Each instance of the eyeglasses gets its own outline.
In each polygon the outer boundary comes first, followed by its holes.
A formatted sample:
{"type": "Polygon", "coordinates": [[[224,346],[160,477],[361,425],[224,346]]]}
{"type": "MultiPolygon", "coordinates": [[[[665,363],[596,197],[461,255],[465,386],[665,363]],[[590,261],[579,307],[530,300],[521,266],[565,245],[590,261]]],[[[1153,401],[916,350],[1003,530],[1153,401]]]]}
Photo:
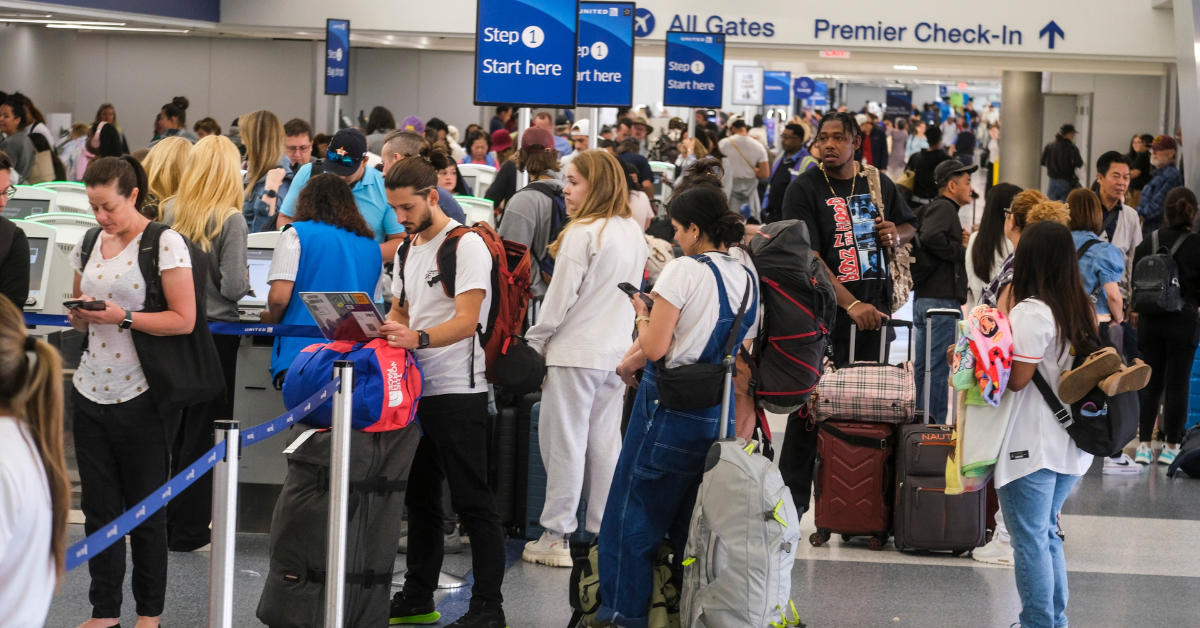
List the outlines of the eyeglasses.
{"type": "Polygon", "coordinates": [[[5,196],[10,199],[15,197],[17,190],[14,186],[10,185],[4,190],[5,196]]]}
{"type": "Polygon", "coordinates": [[[340,163],[344,165],[351,166],[356,165],[354,157],[350,153],[346,153],[343,148],[338,150],[342,152],[340,154],[332,150],[327,150],[327,159],[330,161],[340,163]]]}
{"type": "Polygon", "coordinates": [[[1011,207],[1007,207],[1002,210],[1005,215],[1007,216],[1011,216],[1012,212],[1011,207]]]}

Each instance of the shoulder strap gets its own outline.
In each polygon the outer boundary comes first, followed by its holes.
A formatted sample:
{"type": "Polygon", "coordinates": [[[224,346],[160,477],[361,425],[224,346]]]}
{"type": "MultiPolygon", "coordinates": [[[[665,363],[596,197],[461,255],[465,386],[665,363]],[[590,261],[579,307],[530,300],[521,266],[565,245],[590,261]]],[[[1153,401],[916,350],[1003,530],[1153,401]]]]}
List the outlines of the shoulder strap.
{"type": "Polygon", "coordinates": [[[161,311],[156,308],[166,306],[165,297],[163,293],[161,277],[159,269],[159,246],[162,233],[168,229],[167,225],[152,220],[144,230],[138,253],[138,264],[146,284],[145,299],[146,311],[161,311]]]}
{"type": "Polygon", "coordinates": [[[1082,260],[1085,255],[1089,249],[1100,242],[1097,238],[1086,242],[1078,249],[1077,254],[1077,259],[1082,260]]]}
{"type": "Polygon", "coordinates": [[[318,176],[324,172],[324,159],[318,159],[311,163],[310,178],[318,176]]]}
{"type": "Polygon", "coordinates": [[[455,287],[457,264],[457,247],[462,237],[468,233],[472,232],[471,228],[461,225],[450,230],[437,252],[436,259],[438,274],[432,281],[441,280],[446,297],[455,299],[455,287]]]}
{"type": "Polygon", "coordinates": [[[11,220],[4,218],[0,220],[0,263],[3,263],[7,258],[11,248],[17,227],[11,220]]]}
{"type": "Polygon", "coordinates": [[[885,208],[882,199],[880,172],[875,166],[866,165],[863,169],[867,176],[870,194],[873,202],[883,217],[885,208]]]}
{"type": "Polygon", "coordinates": [[[1119,205],[1117,209],[1110,211],[1108,215],[1104,219],[1101,231],[1102,233],[1106,233],[1109,227],[1119,218],[1121,213],[1123,210],[1123,205],[1119,205]]]}
{"type": "Polygon", "coordinates": [[[544,195],[553,200],[562,196],[560,190],[556,190],[546,183],[539,181],[533,181],[526,185],[527,186],[520,191],[527,190],[531,190],[539,192],[544,195]]]}
{"type": "Polygon", "coordinates": [[[81,245],[81,267],[86,267],[92,251],[101,232],[101,227],[93,227],[86,232],[81,245]]]}
{"type": "Polygon", "coordinates": [[[1035,370],[1032,380],[1044,400],[1054,412],[1056,421],[1065,429],[1075,424],[1071,411],[1063,405],[1049,384],[1037,370],[1035,370]]]}
{"type": "Polygon", "coordinates": [[[1183,243],[1194,234],[1191,233],[1185,233],[1178,237],[1175,242],[1170,249],[1168,255],[1170,257],[1173,259],[1176,253],[1183,243]]]}
{"type": "Polygon", "coordinates": [[[399,296],[401,306],[407,305],[406,292],[406,284],[404,276],[404,270],[406,263],[408,254],[411,247],[412,236],[407,234],[397,251],[398,262],[394,270],[394,276],[399,277],[402,285],[402,290],[399,296]]]}
{"type": "Polygon", "coordinates": [[[1151,238],[1152,243],[1151,248],[1154,254],[1158,254],[1160,248],[1159,237],[1159,233],[1157,230],[1152,233],[1151,238]]]}
{"type": "Polygon", "coordinates": [[[753,170],[756,166],[750,162],[748,158],[746,158],[742,151],[741,151],[733,137],[729,138],[731,144],[742,158],[749,166],[753,170]]]}

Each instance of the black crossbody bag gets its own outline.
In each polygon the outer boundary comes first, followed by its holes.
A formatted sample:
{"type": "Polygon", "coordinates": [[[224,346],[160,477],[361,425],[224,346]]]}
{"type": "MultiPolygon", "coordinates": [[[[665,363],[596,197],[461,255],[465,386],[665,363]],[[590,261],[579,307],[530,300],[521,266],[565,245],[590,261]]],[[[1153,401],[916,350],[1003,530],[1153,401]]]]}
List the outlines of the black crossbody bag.
{"type": "Polygon", "coordinates": [[[665,367],[665,356],[657,361],[656,365],[659,400],[664,407],[673,410],[691,410],[707,408],[721,405],[725,374],[727,366],[725,360],[731,360],[753,285],[753,276],[748,281],[740,307],[733,323],[724,347],[722,362],[717,364],[696,363],[670,368],[665,367]]]}

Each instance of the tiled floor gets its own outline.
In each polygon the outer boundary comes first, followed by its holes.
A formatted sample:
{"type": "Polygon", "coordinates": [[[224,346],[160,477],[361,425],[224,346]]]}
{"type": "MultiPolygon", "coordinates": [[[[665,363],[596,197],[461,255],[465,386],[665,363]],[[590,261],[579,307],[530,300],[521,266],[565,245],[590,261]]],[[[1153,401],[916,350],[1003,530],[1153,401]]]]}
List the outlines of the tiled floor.
{"type": "MultiPolygon", "coordinates": [[[[1063,515],[1071,594],[1069,613],[1072,626],[1091,628],[1200,626],[1200,480],[1167,479],[1159,467],[1135,477],[1103,477],[1098,461],[1067,502],[1063,515]]],[[[820,549],[802,543],[793,573],[793,596],[805,622],[813,628],[874,627],[1007,627],[1018,618],[1019,603],[1010,569],[979,564],[966,557],[905,554],[892,549],[873,553],[860,542],[843,543],[837,537],[820,549]]],[[[513,628],[565,628],[571,613],[565,599],[569,570],[527,564],[519,560],[520,542],[512,541],[509,550],[510,565],[504,587],[509,625],[513,628]]],[[[208,554],[171,554],[167,608],[162,619],[167,628],[204,627],[207,605],[208,554]]],[[[235,627],[261,627],[254,614],[267,565],[267,537],[260,535],[239,535],[235,579],[235,627]]],[[[52,607],[46,626],[72,628],[89,616],[87,568],[71,571],[52,607]]],[[[468,596],[462,591],[438,597],[445,624],[465,610],[468,596]]],[[[470,574],[470,551],[446,558],[445,571],[464,577],[470,574]]],[[[133,624],[133,601],[126,596],[124,625],[133,624]]],[[[805,536],[812,531],[811,514],[801,522],[805,536]]],[[[82,537],[82,526],[71,525],[72,541],[82,537]]],[[[404,556],[398,555],[396,568],[403,572],[404,556]]]]}

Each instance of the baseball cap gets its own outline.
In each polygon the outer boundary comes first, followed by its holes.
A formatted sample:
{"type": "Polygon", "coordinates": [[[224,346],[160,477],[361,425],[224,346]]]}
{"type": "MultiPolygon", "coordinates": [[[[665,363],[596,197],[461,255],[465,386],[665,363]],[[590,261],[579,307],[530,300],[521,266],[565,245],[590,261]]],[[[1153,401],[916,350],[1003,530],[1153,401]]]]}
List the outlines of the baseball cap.
{"type": "Polygon", "coordinates": [[[574,124],[571,130],[571,135],[574,136],[578,135],[587,136],[589,135],[590,127],[590,120],[586,119],[581,119],[574,124]]]}
{"type": "Polygon", "coordinates": [[[860,126],[869,122],[869,118],[864,114],[860,113],[855,115],[855,120],[860,126]]]}
{"type": "Polygon", "coordinates": [[[340,129],[331,139],[327,151],[325,170],[339,176],[344,177],[354,175],[358,170],[368,151],[368,143],[362,132],[354,128],[340,129]]]}
{"type": "Polygon", "coordinates": [[[513,143],[511,135],[506,129],[499,129],[491,134],[491,146],[492,150],[498,153],[503,151],[512,147],[513,143]]]}
{"type": "Polygon", "coordinates": [[[425,131],[425,123],[418,117],[414,116],[410,116],[404,119],[400,127],[400,130],[411,131],[423,135],[425,131]]]}
{"type": "Polygon", "coordinates": [[[935,184],[940,187],[951,178],[961,173],[973,173],[978,169],[978,165],[966,166],[956,159],[949,159],[937,165],[934,172],[934,176],[935,184]]]}
{"type": "Polygon", "coordinates": [[[555,145],[553,136],[548,130],[538,127],[529,127],[522,133],[520,145],[521,149],[529,149],[539,145],[544,149],[554,149],[555,145]]]}
{"type": "Polygon", "coordinates": [[[1174,138],[1168,135],[1157,135],[1151,144],[1150,148],[1154,150],[1177,150],[1177,144],[1174,139],[1174,138]]]}

